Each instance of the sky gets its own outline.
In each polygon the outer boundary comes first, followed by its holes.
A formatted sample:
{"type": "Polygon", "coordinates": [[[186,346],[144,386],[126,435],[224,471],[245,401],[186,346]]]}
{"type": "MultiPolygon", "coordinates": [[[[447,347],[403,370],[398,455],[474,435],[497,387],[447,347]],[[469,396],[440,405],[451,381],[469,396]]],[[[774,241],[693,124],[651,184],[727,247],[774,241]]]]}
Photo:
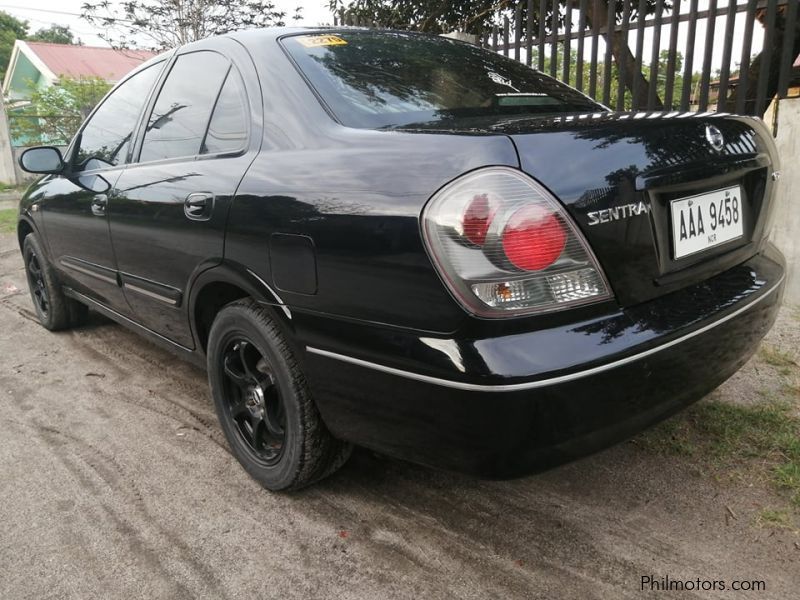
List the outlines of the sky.
{"type": "MultiPolygon", "coordinates": [[[[20,18],[29,20],[31,32],[54,23],[69,25],[73,32],[87,45],[108,46],[103,40],[98,37],[92,26],[79,18],[80,8],[84,0],[0,0],[0,9],[20,18]]],[[[296,6],[303,6],[303,19],[297,24],[311,26],[332,23],[332,16],[327,7],[327,0],[274,0],[276,5],[291,15],[296,6]]],[[[721,66],[726,17],[719,17],[716,22],[712,67],[717,69],[721,66]]],[[[698,71],[702,70],[703,51],[707,21],[703,20],[697,23],[696,41],[693,70],[698,71]]],[[[734,48],[738,47],[743,36],[744,22],[744,13],[739,13],[734,34],[734,48]]],[[[684,22],[679,27],[678,47],[682,52],[686,45],[688,23],[684,22]]],[[[760,49],[763,39],[763,28],[756,22],[753,39],[753,49],[760,49]]],[[[669,39],[669,28],[665,27],[662,31],[660,48],[666,49],[669,39]]],[[[653,28],[648,28],[645,34],[645,49],[651,48],[653,28]]],[[[707,9],[709,0],[699,0],[699,10],[707,9]]],[[[630,48],[635,48],[635,32],[631,32],[629,39],[630,48]]],[[[718,4],[721,8],[727,6],[729,0],[719,0],[718,4]]],[[[601,61],[604,51],[604,44],[599,44],[601,61]]],[[[739,62],[740,56],[734,55],[733,60],[734,64],[739,62]]],[[[586,43],[586,48],[589,53],[590,44],[586,43]]],[[[684,6],[688,5],[688,0],[683,0],[684,6]]],[[[646,49],[645,54],[649,58],[650,54],[646,49]]],[[[120,0],[111,0],[112,4],[120,0]]]]}
{"type": "MultiPolygon", "coordinates": [[[[31,33],[55,23],[62,25],[69,25],[72,31],[87,45],[108,46],[102,39],[98,37],[92,25],[79,18],[81,5],[88,0],[0,0],[0,9],[17,17],[29,21],[31,33]]],[[[292,15],[296,6],[303,6],[303,19],[296,24],[310,26],[328,24],[332,24],[332,16],[327,7],[328,2],[324,0],[273,0],[279,9],[286,11],[288,15],[292,15]]],[[[118,4],[119,0],[111,0],[112,4],[118,4]]]]}

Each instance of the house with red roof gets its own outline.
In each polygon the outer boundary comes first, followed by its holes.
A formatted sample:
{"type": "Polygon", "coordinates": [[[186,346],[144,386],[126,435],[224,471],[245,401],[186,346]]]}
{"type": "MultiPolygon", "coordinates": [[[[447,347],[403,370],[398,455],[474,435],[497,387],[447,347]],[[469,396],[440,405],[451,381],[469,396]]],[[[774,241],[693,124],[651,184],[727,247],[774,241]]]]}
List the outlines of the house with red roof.
{"type": "Polygon", "coordinates": [[[12,103],[25,100],[30,97],[33,91],[52,85],[58,81],[59,77],[65,76],[76,79],[100,77],[110,83],[115,83],[130,71],[153,56],[151,52],[139,50],[117,50],[110,48],[59,44],[17,40],[14,45],[3,83],[3,93],[7,102],[12,103]]]}

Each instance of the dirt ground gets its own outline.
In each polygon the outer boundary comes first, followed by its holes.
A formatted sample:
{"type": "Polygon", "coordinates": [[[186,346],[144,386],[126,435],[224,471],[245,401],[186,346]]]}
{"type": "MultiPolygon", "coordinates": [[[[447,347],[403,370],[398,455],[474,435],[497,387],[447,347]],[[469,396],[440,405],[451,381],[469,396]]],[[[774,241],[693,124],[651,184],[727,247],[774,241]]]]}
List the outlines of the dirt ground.
{"type": "MultiPolygon", "coordinates": [[[[266,493],[246,475],[227,450],[209,399],[205,375],[119,326],[96,316],[86,328],[51,335],[35,322],[14,234],[1,234],[0,245],[0,599],[31,598],[276,598],[392,599],[397,598],[797,598],[800,581],[800,536],[793,526],[767,527],[759,517],[765,507],[787,506],[788,498],[769,484],[709,474],[702,456],[688,458],[652,450],[637,440],[538,476],[507,482],[484,482],[422,468],[359,451],[339,474],[309,490],[290,495],[266,493]],[[642,576],[680,580],[763,580],[765,592],[642,592],[642,576]]],[[[754,402],[778,377],[759,357],[713,395],[715,399],[754,402]]],[[[800,348],[800,323],[796,310],[786,308],[767,342],[788,352],[800,348]]]]}

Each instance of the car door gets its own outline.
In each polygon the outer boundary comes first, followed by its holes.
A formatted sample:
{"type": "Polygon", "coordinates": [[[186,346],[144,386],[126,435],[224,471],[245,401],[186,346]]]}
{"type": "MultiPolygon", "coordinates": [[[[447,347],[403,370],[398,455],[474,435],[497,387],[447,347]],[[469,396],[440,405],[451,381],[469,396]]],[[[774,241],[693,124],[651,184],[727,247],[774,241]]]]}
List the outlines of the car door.
{"type": "Polygon", "coordinates": [[[48,185],[47,198],[41,205],[48,247],[52,260],[66,284],[119,312],[126,313],[130,311],[118,281],[117,270],[111,243],[107,208],[109,186],[113,186],[122,172],[130,154],[134,134],[150,93],[166,61],[159,61],[140,70],[118,85],[114,91],[104,99],[82,127],[67,152],[67,159],[71,166],[69,174],[55,177],[48,185]]]}
{"type": "MultiPolygon", "coordinates": [[[[230,40],[217,40],[213,48],[185,51],[176,56],[140,128],[137,160],[128,166],[116,183],[109,206],[111,234],[123,291],[139,323],[177,343],[189,348],[194,347],[186,301],[191,280],[202,271],[222,262],[225,224],[229,207],[237,187],[258,148],[250,137],[251,110],[240,66],[217,49],[227,45],[233,54],[243,49],[230,40]]],[[[243,68],[252,68],[252,61],[243,68]]]]}

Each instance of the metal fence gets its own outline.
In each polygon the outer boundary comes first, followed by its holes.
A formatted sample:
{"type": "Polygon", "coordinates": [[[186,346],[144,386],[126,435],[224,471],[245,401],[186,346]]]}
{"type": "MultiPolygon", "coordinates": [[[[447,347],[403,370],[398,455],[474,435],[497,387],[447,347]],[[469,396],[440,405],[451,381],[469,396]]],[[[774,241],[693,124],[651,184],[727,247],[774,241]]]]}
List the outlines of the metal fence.
{"type": "MultiPolygon", "coordinates": [[[[792,83],[800,72],[800,64],[795,68],[799,0],[523,0],[506,4],[512,8],[496,16],[494,25],[477,37],[477,43],[544,71],[618,110],[717,110],[762,116],[772,96],[786,97],[792,83]],[[722,47],[721,65],[715,70],[713,63],[714,50],[722,47]],[[753,37],[757,27],[763,29],[763,43],[757,47],[753,37]],[[694,67],[702,58],[700,70],[694,67]]],[[[340,13],[335,20],[338,24],[378,26],[360,21],[356,14],[340,13]]]]}

